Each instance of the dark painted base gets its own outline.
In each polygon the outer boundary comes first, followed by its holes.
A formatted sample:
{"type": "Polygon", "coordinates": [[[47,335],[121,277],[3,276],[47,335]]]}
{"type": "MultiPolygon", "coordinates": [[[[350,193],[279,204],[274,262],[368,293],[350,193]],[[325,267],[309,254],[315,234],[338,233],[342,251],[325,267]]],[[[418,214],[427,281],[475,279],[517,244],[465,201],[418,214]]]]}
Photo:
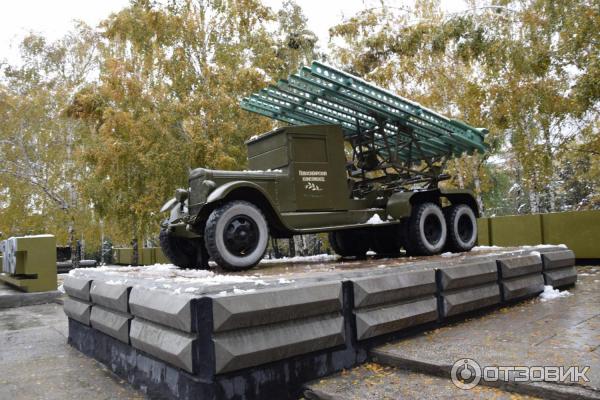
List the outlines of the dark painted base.
{"type": "Polygon", "coordinates": [[[326,376],[366,361],[367,355],[366,351],[358,351],[335,348],[292,358],[233,373],[215,376],[214,381],[203,380],[182,370],[175,368],[107,335],[73,320],[69,319],[69,344],[85,354],[97,360],[134,386],[146,392],[151,398],[206,399],[296,399],[301,395],[303,383],[326,376]]]}
{"type": "Polygon", "coordinates": [[[600,258],[576,258],[575,263],[577,265],[581,266],[596,265],[600,265],[600,258]]]}

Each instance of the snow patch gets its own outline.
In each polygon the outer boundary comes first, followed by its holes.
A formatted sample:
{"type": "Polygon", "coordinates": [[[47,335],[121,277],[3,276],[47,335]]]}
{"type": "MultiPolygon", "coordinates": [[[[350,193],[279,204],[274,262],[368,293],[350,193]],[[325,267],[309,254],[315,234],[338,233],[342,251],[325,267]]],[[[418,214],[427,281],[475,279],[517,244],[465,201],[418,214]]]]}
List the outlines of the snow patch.
{"type": "Polygon", "coordinates": [[[441,254],[441,257],[452,257],[456,255],[459,255],[451,252],[446,252],[441,254]]]}
{"type": "Polygon", "coordinates": [[[375,256],[376,254],[377,253],[371,250],[370,250],[366,252],[366,255],[369,256],[375,256]]]}
{"type": "Polygon", "coordinates": [[[541,253],[537,251],[531,251],[529,254],[534,256],[541,257],[541,253]]]}
{"type": "Polygon", "coordinates": [[[474,246],[471,251],[475,251],[475,252],[479,251],[483,251],[498,250],[502,249],[504,247],[496,246],[474,246]]]}
{"type": "Polygon", "coordinates": [[[238,287],[234,287],[233,289],[233,293],[236,294],[242,294],[256,292],[256,289],[247,289],[247,290],[236,288],[238,287]]]}
{"type": "Polygon", "coordinates": [[[382,220],[378,214],[374,214],[370,219],[366,221],[366,225],[367,224],[375,225],[384,223],[386,222],[382,220]]]}
{"type": "Polygon", "coordinates": [[[283,284],[287,284],[295,282],[294,280],[289,280],[284,278],[280,278],[278,281],[278,283],[283,284]]]}
{"type": "Polygon", "coordinates": [[[549,285],[544,285],[544,290],[539,296],[542,302],[558,298],[567,297],[571,295],[571,294],[568,290],[562,291],[555,289],[549,285]]]}
{"type": "Polygon", "coordinates": [[[59,285],[61,286],[58,286],[57,290],[64,294],[65,292],[63,284],[59,285]]]}
{"type": "Polygon", "coordinates": [[[319,255],[305,256],[285,257],[274,259],[263,259],[259,264],[280,263],[291,263],[314,262],[318,262],[333,261],[339,258],[339,255],[321,254],[317,254],[319,255]]]}

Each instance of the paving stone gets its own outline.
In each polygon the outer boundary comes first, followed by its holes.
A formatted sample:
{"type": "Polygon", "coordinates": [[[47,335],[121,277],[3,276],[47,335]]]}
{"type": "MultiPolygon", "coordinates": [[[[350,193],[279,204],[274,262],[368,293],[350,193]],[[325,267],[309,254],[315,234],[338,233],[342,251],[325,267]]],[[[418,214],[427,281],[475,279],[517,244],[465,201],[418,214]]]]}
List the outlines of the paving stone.
{"type": "Polygon", "coordinates": [[[129,309],[128,302],[129,292],[131,288],[125,285],[108,284],[97,280],[92,282],[90,292],[91,299],[94,304],[98,304],[107,308],[124,313],[128,313],[129,309]]]}
{"type": "Polygon", "coordinates": [[[501,299],[500,292],[500,288],[497,283],[493,283],[477,287],[471,287],[461,290],[450,292],[442,292],[443,306],[443,317],[447,317],[475,310],[500,303],[501,299]]]}
{"type": "Polygon", "coordinates": [[[437,299],[433,295],[426,298],[401,304],[372,308],[361,309],[355,312],[356,320],[357,338],[361,340],[400,330],[436,320],[438,316],[437,305],[437,299]]]}
{"type": "Polygon", "coordinates": [[[545,284],[553,287],[554,288],[559,288],[569,286],[575,284],[577,280],[577,272],[575,266],[564,268],[551,270],[544,272],[544,276],[545,284]]]}
{"type": "Polygon", "coordinates": [[[502,281],[501,285],[504,301],[511,300],[521,299],[534,296],[540,293],[544,290],[544,279],[542,274],[532,274],[524,276],[502,281]]]}
{"type": "Polygon", "coordinates": [[[192,332],[191,300],[195,297],[181,294],[176,295],[171,293],[157,290],[150,290],[139,287],[135,287],[130,291],[129,303],[129,307],[131,314],[162,325],[187,332],[192,332]]]}
{"type": "Polygon", "coordinates": [[[91,326],[96,329],[125,343],[129,343],[129,327],[132,316],[129,314],[122,313],[107,309],[101,306],[93,305],[91,310],[90,319],[91,326]]]}
{"type": "Polygon", "coordinates": [[[213,311],[214,331],[216,332],[274,323],[289,320],[294,320],[339,311],[342,307],[342,282],[327,284],[320,284],[309,286],[268,290],[246,294],[213,298],[213,311]]]}
{"type": "Polygon", "coordinates": [[[63,284],[63,288],[68,295],[85,301],[90,301],[90,287],[92,280],[83,278],[76,278],[69,275],[65,280],[63,284]]]}
{"type": "Polygon", "coordinates": [[[475,263],[471,263],[464,265],[440,268],[441,286],[443,290],[449,290],[466,287],[475,286],[488,282],[496,281],[498,277],[496,261],[491,260],[475,263]]]}
{"type": "Polygon", "coordinates": [[[427,270],[412,272],[399,272],[373,277],[369,277],[352,279],[354,291],[354,303],[356,308],[374,305],[401,301],[412,298],[426,296],[424,295],[435,293],[436,289],[435,278],[435,270],[427,270]]]}
{"type": "Polygon", "coordinates": [[[542,263],[540,255],[526,255],[528,256],[504,257],[498,259],[498,263],[501,273],[502,279],[511,278],[543,271],[542,270],[542,263]]]}
{"type": "Polygon", "coordinates": [[[243,329],[215,334],[213,338],[215,353],[216,373],[222,373],[232,371],[263,364],[344,344],[344,324],[343,317],[338,314],[330,314],[297,321],[290,321],[266,326],[243,329]]]}
{"type": "Polygon", "coordinates": [[[68,317],[73,319],[85,325],[90,325],[90,318],[91,304],[72,297],[64,298],[63,308],[65,313],[68,317]]]}
{"type": "Polygon", "coordinates": [[[543,263],[544,270],[556,269],[568,267],[571,267],[575,265],[575,255],[573,251],[569,250],[562,250],[564,251],[559,251],[544,253],[541,255],[543,263]]]}
{"type": "Polygon", "coordinates": [[[131,320],[130,333],[130,340],[132,346],[168,363],[183,369],[189,372],[193,372],[193,350],[196,337],[193,335],[167,328],[139,318],[135,318],[131,320]]]}

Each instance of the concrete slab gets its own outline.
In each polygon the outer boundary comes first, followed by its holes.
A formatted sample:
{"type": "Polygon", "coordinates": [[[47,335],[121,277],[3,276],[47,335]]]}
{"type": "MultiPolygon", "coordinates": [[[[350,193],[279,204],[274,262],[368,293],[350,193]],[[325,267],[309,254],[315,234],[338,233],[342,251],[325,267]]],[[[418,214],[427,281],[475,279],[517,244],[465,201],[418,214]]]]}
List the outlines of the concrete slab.
{"type": "Polygon", "coordinates": [[[441,297],[443,302],[442,316],[447,317],[472,311],[500,303],[501,299],[500,288],[497,282],[477,287],[472,287],[460,290],[449,292],[443,292],[441,297]]]}
{"type": "Polygon", "coordinates": [[[600,398],[600,355],[596,352],[600,347],[600,308],[600,267],[579,268],[579,281],[576,287],[570,290],[571,296],[545,301],[534,299],[513,306],[500,309],[492,313],[379,347],[373,350],[372,355],[381,363],[409,369],[415,372],[428,373],[448,377],[453,363],[461,358],[471,358],[481,365],[522,366],[591,366],[587,375],[590,381],[571,385],[545,383],[511,384],[503,387],[508,390],[550,398],[600,398]]]}
{"type": "Polygon", "coordinates": [[[540,272],[542,271],[542,263],[540,255],[528,255],[530,256],[506,257],[499,258],[498,265],[500,270],[501,278],[505,279],[540,272]]]}
{"type": "Polygon", "coordinates": [[[419,300],[403,303],[380,307],[361,309],[355,312],[356,320],[357,338],[361,340],[373,337],[419,325],[428,322],[434,321],[438,318],[437,303],[435,296],[428,296],[419,300]]]}
{"type": "Polygon", "coordinates": [[[131,288],[130,286],[119,284],[110,284],[96,280],[91,283],[90,293],[91,299],[94,304],[98,304],[106,308],[118,311],[124,313],[129,313],[129,308],[128,301],[131,288]]]}
{"type": "Polygon", "coordinates": [[[213,331],[218,332],[249,327],[305,318],[318,315],[340,311],[342,307],[342,285],[340,281],[334,283],[313,285],[293,288],[282,288],[266,290],[260,292],[213,298],[213,331]]]}
{"type": "Polygon", "coordinates": [[[104,308],[98,305],[93,305],[91,310],[90,319],[90,323],[92,327],[127,344],[129,343],[129,329],[130,321],[133,317],[129,314],[122,313],[104,308]]]}
{"type": "Polygon", "coordinates": [[[435,272],[432,268],[428,270],[409,272],[398,272],[375,277],[368,277],[352,279],[354,290],[354,301],[355,307],[359,308],[378,304],[391,303],[435,293],[436,288],[435,277],[435,272]]]}
{"type": "Polygon", "coordinates": [[[561,288],[570,286],[576,283],[577,279],[577,275],[576,268],[573,266],[564,268],[545,271],[543,275],[544,275],[545,284],[553,287],[554,288],[561,288]]]}
{"type": "Polygon", "coordinates": [[[195,336],[193,335],[167,328],[136,317],[131,321],[130,330],[130,337],[131,345],[135,348],[143,351],[177,367],[181,368],[189,372],[193,372],[193,355],[195,336]]]}
{"type": "Polygon", "coordinates": [[[263,364],[302,354],[310,353],[319,350],[334,347],[344,344],[344,321],[340,314],[325,315],[302,320],[286,322],[267,326],[227,332],[214,335],[213,340],[215,348],[216,368],[216,373],[223,373],[263,364]]]}
{"type": "Polygon", "coordinates": [[[542,274],[534,274],[516,277],[511,279],[503,280],[500,285],[502,290],[502,295],[503,301],[513,301],[535,296],[544,290],[544,278],[542,274]]]}
{"type": "Polygon", "coordinates": [[[541,254],[543,265],[544,270],[556,269],[570,267],[575,265],[575,253],[570,250],[564,250],[562,251],[558,251],[543,253],[541,254]]]}
{"type": "Polygon", "coordinates": [[[132,315],[169,327],[186,332],[192,332],[192,321],[191,302],[194,296],[188,295],[175,295],[161,291],[151,290],[145,289],[141,287],[134,287],[131,291],[129,299],[129,308],[132,315]]]}
{"type": "Polygon", "coordinates": [[[65,291],[69,296],[80,299],[84,301],[90,301],[90,291],[91,279],[81,278],[77,278],[69,275],[64,279],[63,287],[65,291]]]}
{"type": "Polygon", "coordinates": [[[58,290],[46,292],[23,292],[0,281],[0,308],[8,308],[50,303],[55,301],[63,294],[58,290]]]}
{"type": "Polygon", "coordinates": [[[469,263],[464,265],[447,267],[440,269],[441,281],[441,286],[442,290],[449,290],[479,285],[490,282],[494,282],[498,279],[498,275],[496,262],[491,260],[474,263],[469,263]]]}
{"type": "Polygon", "coordinates": [[[73,319],[85,325],[90,325],[91,303],[85,302],[75,298],[69,297],[64,299],[64,305],[63,303],[64,312],[68,317],[73,319]]]}

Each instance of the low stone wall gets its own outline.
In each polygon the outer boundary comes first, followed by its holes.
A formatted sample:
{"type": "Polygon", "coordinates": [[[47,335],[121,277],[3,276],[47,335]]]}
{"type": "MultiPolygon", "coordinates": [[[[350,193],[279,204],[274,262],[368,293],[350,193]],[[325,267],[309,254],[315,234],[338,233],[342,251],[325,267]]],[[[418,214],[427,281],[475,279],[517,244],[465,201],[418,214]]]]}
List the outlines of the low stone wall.
{"type": "Polygon", "coordinates": [[[600,259],[600,247],[597,243],[597,239],[600,235],[600,210],[590,210],[586,211],[578,211],[493,217],[478,219],[478,245],[515,246],[546,244],[553,245],[564,244],[575,253],[577,259],[600,259]]]}
{"type": "Polygon", "coordinates": [[[368,348],[374,343],[424,325],[443,323],[449,318],[484,308],[534,296],[543,290],[544,279],[563,285],[575,283],[573,252],[554,246],[539,252],[528,249],[484,255],[470,254],[459,260],[413,263],[387,271],[354,271],[325,275],[322,281],[314,277],[278,287],[266,287],[258,290],[194,295],[139,286],[108,283],[108,279],[67,277],[63,286],[69,297],[63,305],[69,318],[69,342],[75,347],[100,361],[134,385],[146,387],[151,397],[206,398],[291,398],[297,396],[303,383],[341,370],[365,361],[368,348]]]}

